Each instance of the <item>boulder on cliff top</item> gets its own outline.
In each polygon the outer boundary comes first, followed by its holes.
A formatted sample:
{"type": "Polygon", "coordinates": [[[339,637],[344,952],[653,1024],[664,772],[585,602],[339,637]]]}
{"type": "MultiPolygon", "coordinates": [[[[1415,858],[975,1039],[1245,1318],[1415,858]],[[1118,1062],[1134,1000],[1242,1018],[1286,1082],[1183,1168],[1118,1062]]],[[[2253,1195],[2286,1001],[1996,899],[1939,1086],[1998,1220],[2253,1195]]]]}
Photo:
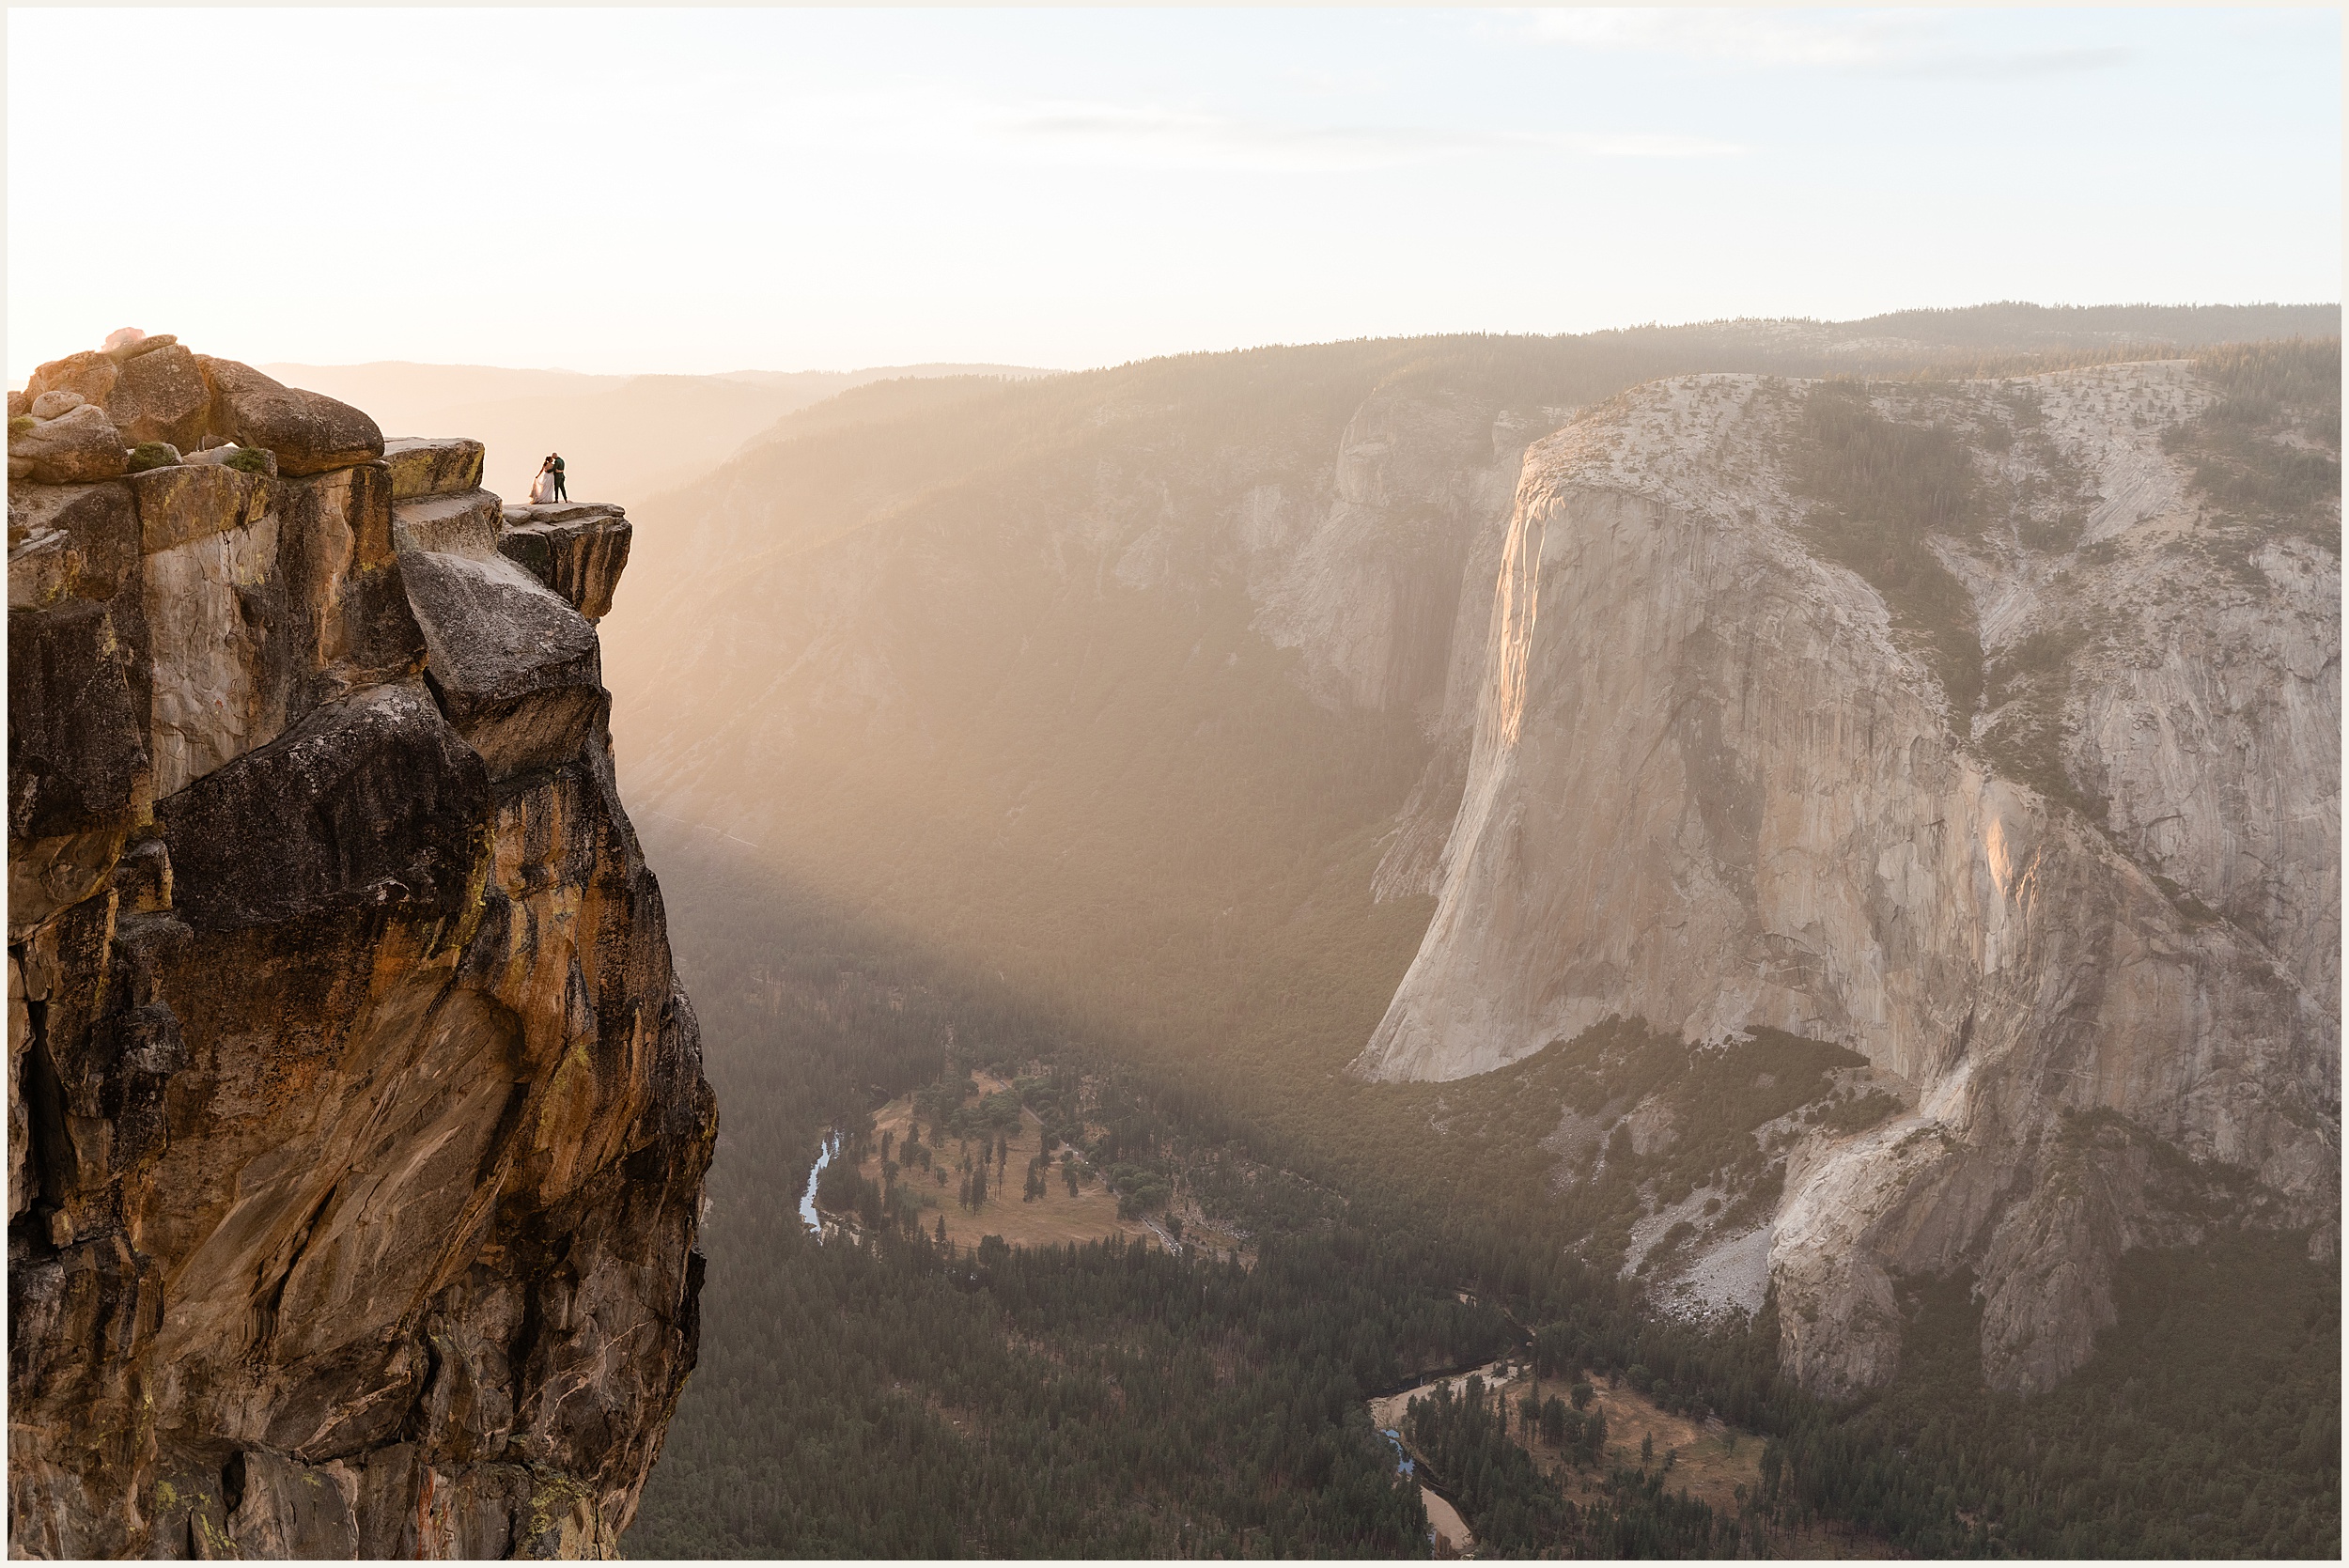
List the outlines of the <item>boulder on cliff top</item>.
{"type": "Polygon", "coordinates": [[[172,343],[148,339],[135,357],[128,358],[102,403],[126,443],[165,442],[183,450],[193,447],[206,437],[211,412],[212,396],[191,350],[172,343]]]}
{"type": "Polygon", "coordinates": [[[11,480],[29,479],[37,483],[66,484],[110,478],[123,474],[127,461],[125,447],[114,424],[101,407],[85,403],[20,433],[12,425],[8,444],[8,475],[11,480]]]}
{"type": "Polygon", "coordinates": [[[193,358],[210,392],[210,427],[244,445],[269,448],[282,472],[292,474],[315,474],[381,458],[385,443],[377,422],[358,409],[319,394],[288,387],[240,362],[197,355],[193,358]]]}
{"type": "Polygon", "coordinates": [[[484,464],[483,443],[466,437],[434,438],[403,437],[388,439],[382,454],[391,474],[393,499],[399,501],[474,489],[481,486],[484,464]]]}
{"type": "Polygon", "coordinates": [[[45,393],[55,391],[78,392],[86,401],[102,404],[120,374],[119,366],[114,359],[101,351],[88,350],[39,365],[27,381],[26,395],[36,400],[45,393]]]}
{"type": "Polygon", "coordinates": [[[126,362],[178,345],[176,334],[147,334],[137,329],[125,328],[110,334],[100,350],[118,362],[126,362]]]}

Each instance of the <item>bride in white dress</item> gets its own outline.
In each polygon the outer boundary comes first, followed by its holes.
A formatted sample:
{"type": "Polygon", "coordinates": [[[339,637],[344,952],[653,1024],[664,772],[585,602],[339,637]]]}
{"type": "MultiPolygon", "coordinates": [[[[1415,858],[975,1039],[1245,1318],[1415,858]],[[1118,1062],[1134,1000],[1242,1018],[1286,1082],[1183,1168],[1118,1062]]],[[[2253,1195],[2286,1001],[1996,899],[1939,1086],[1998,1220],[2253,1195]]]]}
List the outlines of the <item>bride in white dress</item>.
{"type": "Polygon", "coordinates": [[[553,498],[554,479],[552,455],[545,459],[529,490],[529,502],[533,505],[546,504],[553,498]]]}

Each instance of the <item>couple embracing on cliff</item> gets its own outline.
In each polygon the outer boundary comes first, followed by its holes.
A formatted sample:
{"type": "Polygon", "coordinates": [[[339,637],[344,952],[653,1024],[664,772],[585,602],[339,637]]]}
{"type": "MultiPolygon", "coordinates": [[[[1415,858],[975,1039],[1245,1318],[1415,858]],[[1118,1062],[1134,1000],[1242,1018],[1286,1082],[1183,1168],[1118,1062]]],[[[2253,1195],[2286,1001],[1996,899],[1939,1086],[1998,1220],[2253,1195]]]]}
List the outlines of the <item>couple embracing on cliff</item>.
{"type": "Polygon", "coordinates": [[[530,489],[529,501],[534,505],[568,499],[565,484],[565,463],[559,453],[551,453],[542,460],[542,465],[530,489]]]}

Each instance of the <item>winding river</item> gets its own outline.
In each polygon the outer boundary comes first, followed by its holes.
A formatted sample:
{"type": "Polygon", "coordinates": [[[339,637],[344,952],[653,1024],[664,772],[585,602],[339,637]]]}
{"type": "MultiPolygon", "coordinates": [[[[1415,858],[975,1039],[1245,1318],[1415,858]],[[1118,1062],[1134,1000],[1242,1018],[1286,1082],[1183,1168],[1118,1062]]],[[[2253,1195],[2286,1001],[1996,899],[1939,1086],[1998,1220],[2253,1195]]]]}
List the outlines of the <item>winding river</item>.
{"type": "Polygon", "coordinates": [[[840,1141],[837,1133],[828,1133],[819,1144],[818,1156],[809,1174],[800,1206],[800,1214],[804,1223],[822,1239],[824,1223],[816,1206],[816,1196],[818,1181],[824,1170],[839,1149],[840,1141]]]}
{"type": "Polygon", "coordinates": [[[1455,1553],[1465,1553],[1474,1548],[1474,1534],[1453,1503],[1425,1483],[1403,1442],[1400,1430],[1409,1404],[1415,1398],[1431,1397],[1439,1387],[1449,1385],[1456,1396],[1470,1376],[1481,1376],[1489,1388],[1501,1389],[1509,1386],[1501,1369],[1515,1358],[1495,1360],[1466,1372],[1442,1374],[1413,1388],[1368,1401],[1373,1423],[1394,1451],[1399,1474],[1418,1482],[1433,1534],[1455,1553]]]}

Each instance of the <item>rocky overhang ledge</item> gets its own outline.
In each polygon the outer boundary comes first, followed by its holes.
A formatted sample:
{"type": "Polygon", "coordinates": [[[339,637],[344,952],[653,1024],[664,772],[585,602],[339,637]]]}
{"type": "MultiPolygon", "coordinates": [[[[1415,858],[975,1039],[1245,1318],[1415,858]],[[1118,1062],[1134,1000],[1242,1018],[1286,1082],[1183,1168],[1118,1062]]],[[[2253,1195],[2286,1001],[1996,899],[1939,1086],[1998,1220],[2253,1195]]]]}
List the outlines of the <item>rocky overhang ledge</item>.
{"type": "Polygon", "coordinates": [[[661,902],[616,793],[596,629],[626,559],[630,526],[616,506],[508,508],[482,487],[479,442],[385,440],[361,411],[157,337],[43,365],[9,403],[9,1545],[14,1556],[493,1557],[613,1554],[696,1355],[697,1214],[717,1122],[692,1010],[673,973],[661,902]]]}

